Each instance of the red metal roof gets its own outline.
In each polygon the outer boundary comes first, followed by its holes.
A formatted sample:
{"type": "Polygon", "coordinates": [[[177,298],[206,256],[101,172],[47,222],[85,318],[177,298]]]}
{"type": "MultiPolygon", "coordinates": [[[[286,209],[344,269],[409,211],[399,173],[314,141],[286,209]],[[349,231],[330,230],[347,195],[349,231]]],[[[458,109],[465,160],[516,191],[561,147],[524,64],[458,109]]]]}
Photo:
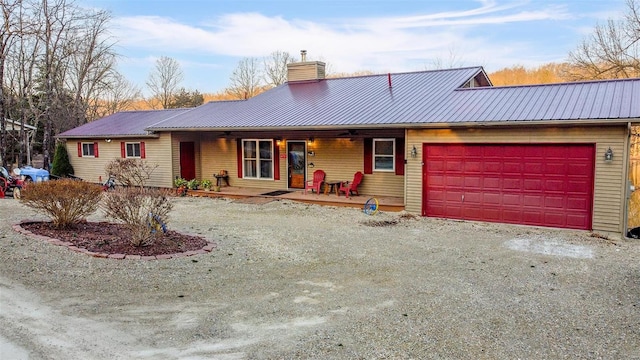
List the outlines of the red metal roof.
{"type": "Polygon", "coordinates": [[[612,80],[521,86],[481,88],[477,89],[460,89],[453,92],[449,106],[432,120],[442,122],[503,122],[561,120],[585,120],[636,119],[640,118],[640,79],[625,79],[621,80],[612,80]]]}
{"type": "Polygon", "coordinates": [[[390,87],[387,74],[291,83],[287,83],[247,100],[211,102],[192,109],[153,111],[137,111],[118,113],[60,134],[61,137],[146,135],[150,131],[197,130],[222,130],[301,129],[311,130],[366,127],[401,127],[425,125],[450,125],[476,123],[581,120],[596,120],[605,122],[609,120],[636,121],[640,118],[640,79],[612,80],[524,86],[461,88],[472,78],[486,75],[481,67],[390,74],[392,87],[390,87]]]}
{"type": "Polygon", "coordinates": [[[151,134],[145,129],[148,127],[186,111],[186,109],[168,109],[165,110],[124,111],[116,113],[98,120],[96,120],[59,134],[58,137],[64,138],[95,137],[104,137],[133,136],[137,137],[151,134]]]}
{"type": "Polygon", "coordinates": [[[458,69],[391,74],[392,87],[390,89],[387,74],[294,83],[287,83],[245,101],[237,102],[211,102],[149,128],[153,130],[251,128],[332,128],[346,126],[364,126],[388,124],[399,124],[429,120],[425,116],[450,96],[454,90],[464,85],[467,81],[483,71],[480,67],[458,69]]]}

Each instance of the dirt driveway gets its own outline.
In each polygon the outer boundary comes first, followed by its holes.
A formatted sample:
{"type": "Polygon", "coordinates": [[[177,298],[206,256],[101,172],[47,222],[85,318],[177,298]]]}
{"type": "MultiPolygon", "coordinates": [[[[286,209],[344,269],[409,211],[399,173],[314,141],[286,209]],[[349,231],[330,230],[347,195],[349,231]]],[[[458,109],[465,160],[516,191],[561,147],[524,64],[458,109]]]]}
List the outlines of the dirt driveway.
{"type": "Polygon", "coordinates": [[[388,212],[369,217],[356,209],[324,207],[279,200],[261,205],[236,203],[223,199],[176,198],[170,226],[176,230],[202,235],[217,243],[219,248],[206,255],[154,261],[97,259],[18,234],[9,224],[40,217],[11,199],[0,200],[0,358],[61,359],[303,359],[508,358],[640,358],[640,242],[603,240],[584,232],[418,218],[388,212]]]}

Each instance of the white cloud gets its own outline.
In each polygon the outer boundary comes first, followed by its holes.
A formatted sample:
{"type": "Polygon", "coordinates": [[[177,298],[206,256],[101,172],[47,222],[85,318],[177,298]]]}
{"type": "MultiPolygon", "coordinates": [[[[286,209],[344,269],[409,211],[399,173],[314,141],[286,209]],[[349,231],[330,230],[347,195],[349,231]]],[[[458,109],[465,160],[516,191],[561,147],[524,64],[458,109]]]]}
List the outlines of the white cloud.
{"type": "Polygon", "coordinates": [[[486,30],[496,26],[518,23],[533,24],[544,21],[561,21],[573,18],[565,6],[531,4],[525,1],[502,4],[492,0],[482,0],[477,7],[465,10],[406,16],[396,16],[369,18],[349,18],[314,21],[263,15],[255,12],[226,14],[205,23],[185,24],[166,17],[152,16],[134,16],[117,18],[116,36],[120,39],[120,47],[134,49],[139,55],[144,49],[148,56],[165,55],[180,59],[181,63],[191,65],[206,64],[210,67],[218,66],[222,58],[263,57],[276,50],[287,51],[297,56],[300,49],[308,50],[310,59],[321,58],[329,63],[334,72],[352,72],[362,70],[378,72],[393,72],[422,70],[437,59],[447,65],[453,46],[457,63],[465,66],[483,65],[492,70],[516,64],[533,65],[552,60],[539,49],[534,49],[526,39],[511,39],[507,36],[496,39],[497,34],[488,34],[486,30]]]}

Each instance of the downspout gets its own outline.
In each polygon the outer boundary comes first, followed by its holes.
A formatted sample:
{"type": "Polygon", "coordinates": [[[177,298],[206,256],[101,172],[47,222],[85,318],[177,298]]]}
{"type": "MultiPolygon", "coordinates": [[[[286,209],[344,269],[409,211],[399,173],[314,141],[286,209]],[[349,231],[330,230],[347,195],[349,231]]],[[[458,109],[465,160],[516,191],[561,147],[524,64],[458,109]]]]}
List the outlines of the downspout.
{"type": "Polygon", "coordinates": [[[624,164],[626,165],[624,169],[624,176],[625,192],[624,190],[625,198],[624,196],[625,202],[623,210],[623,231],[622,238],[627,238],[628,228],[628,217],[629,207],[631,195],[631,184],[629,180],[630,156],[630,152],[632,129],[631,122],[627,122],[627,135],[625,147],[624,164]]]}
{"type": "Polygon", "coordinates": [[[405,165],[404,178],[403,202],[404,204],[405,210],[406,212],[407,200],[407,186],[408,182],[407,180],[409,172],[408,159],[410,158],[410,154],[408,153],[409,145],[408,133],[408,129],[404,128],[405,134],[404,133],[405,138],[405,157],[404,155],[405,162],[404,167],[405,165]]]}

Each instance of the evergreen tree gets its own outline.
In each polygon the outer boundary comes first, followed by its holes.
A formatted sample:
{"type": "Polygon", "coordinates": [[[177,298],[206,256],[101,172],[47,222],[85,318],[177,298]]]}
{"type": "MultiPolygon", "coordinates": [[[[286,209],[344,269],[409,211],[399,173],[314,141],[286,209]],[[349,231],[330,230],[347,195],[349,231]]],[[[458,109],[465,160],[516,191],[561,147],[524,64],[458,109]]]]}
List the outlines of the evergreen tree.
{"type": "Polygon", "coordinates": [[[70,174],[74,174],[74,170],[70,162],[68,154],[66,147],[64,143],[61,142],[56,146],[53,163],[51,170],[52,175],[64,177],[70,174]]]}

